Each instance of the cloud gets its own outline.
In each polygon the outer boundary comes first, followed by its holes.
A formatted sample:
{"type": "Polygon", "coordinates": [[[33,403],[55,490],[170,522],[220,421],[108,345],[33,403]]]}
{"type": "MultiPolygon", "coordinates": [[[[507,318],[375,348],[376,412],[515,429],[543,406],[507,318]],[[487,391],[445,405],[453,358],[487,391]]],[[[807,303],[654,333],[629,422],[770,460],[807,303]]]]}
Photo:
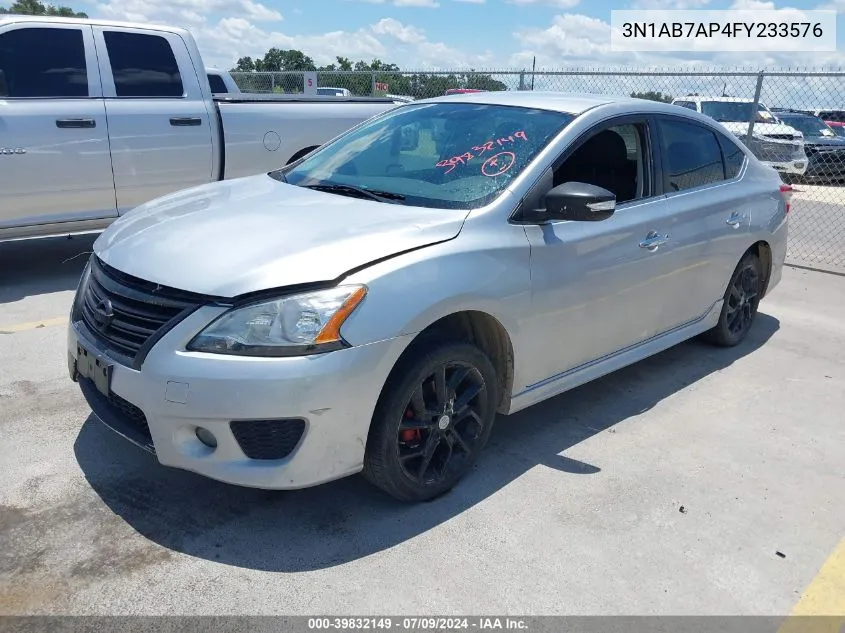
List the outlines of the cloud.
{"type": "Polygon", "coordinates": [[[119,20],[127,20],[141,23],[158,21],[162,22],[185,21],[192,24],[204,23],[208,14],[216,12],[223,12],[232,17],[244,17],[257,22],[275,22],[282,21],[283,17],[281,13],[259,2],[247,0],[110,0],[96,5],[96,14],[101,17],[119,20]]]}
{"type": "Polygon", "coordinates": [[[537,5],[541,4],[551,6],[553,7],[566,9],[573,8],[579,4],[581,0],[508,0],[510,3],[523,6],[532,5],[537,5]]]}
{"type": "Polygon", "coordinates": [[[384,18],[370,27],[374,33],[390,36],[402,43],[407,44],[414,44],[424,42],[426,39],[424,33],[415,27],[409,25],[405,25],[398,21],[392,18],[384,18]]]}
{"type": "Polygon", "coordinates": [[[409,7],[432,8],[437,8],[441,5],[435,0],[361,0],[373,4],[382,4],[389,3],[397,7],[409,7]]]}
{"type": "Polygon", "coordinates": [[[772,10],[776,9],[775,3],[771,1],[751,0],[735,0],[729,8],[731,10],[747,10],[751,11],[772,10]]]}
{"type": "Polygon", "coordinates": [[[711,0],[634,0],[631,5],[632,9],[654,10],[657,9],[680,10],[699,9],[709,4],[711,0]]]}

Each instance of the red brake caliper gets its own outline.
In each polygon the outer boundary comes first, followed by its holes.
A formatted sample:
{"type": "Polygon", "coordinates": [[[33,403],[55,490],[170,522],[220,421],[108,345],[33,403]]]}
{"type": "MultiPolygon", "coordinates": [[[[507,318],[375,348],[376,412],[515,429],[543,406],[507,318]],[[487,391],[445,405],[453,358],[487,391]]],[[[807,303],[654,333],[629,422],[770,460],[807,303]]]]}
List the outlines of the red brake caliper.
{"type": "MultiPolygon", "coordinates": [[[[400,432],[400,440],[404,442],[412,442],[420,440],[420,429],[405,429],[400,432]]],[[[409,406],[404,413],[405,419],[412,419],[414,416],[413,412],[409,406]]]]}

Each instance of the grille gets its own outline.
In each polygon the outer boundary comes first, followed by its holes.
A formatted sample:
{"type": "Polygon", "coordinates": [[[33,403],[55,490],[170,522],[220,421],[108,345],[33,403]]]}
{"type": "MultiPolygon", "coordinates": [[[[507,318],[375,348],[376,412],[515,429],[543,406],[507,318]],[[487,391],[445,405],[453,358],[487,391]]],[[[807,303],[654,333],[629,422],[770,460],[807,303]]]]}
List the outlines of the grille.
{"type": "Polygon", "coordinates": [[[108,399],[110,406],[114,409],[116,414],[120,415],[127,423],[133,427],[152,443],[151,433],[145,415],[141,409],[116,394],[111,392],[108,399]]]}
{"type": "Polygon", "coordinates": [[[285,458],[294,450],[303,434],[305,427],[304,419],[277,419],[275,420],[251,420],[233,421],[229,424],[233,434],[241,449],[248,458],[259,460],[273,460],[285,458]]]}
{"type": "Polygon", "coordinates": [[[80,377],[78,381],[83,394],[92,410],[103,423],[110,428],[146,450],[154,454],[155,450],[150,431],[145,415],[141,409],[114,393],[110,393],[108,397],[100,393],[90,379],[80,377]]]}
{"type": "Polygon", "coordinates": [[[182,312],[197,307],[203,300],[202,296],[159,286],[119,272],[93,257],[91,261],[91,273],[78,301],[77,314],[91,333],[107,348],[133,361],[140,348],[166,324],[182,312]]]}
{"type": "Polygon", "coordinates": [[[800,145],[790,143],[770,142],[758,139],[751,139],[750,148],[755,155],[761,160],[771,162],[786,162],[803,159],[805,155],[802,151],[800,145]]]}
{"type": "Polygon", "coordinates": [[[762,135],[767,139],[781,140],[790,141],[797,141],[796,137],[790,134],[771,134],[767,133],[762,135]]]}

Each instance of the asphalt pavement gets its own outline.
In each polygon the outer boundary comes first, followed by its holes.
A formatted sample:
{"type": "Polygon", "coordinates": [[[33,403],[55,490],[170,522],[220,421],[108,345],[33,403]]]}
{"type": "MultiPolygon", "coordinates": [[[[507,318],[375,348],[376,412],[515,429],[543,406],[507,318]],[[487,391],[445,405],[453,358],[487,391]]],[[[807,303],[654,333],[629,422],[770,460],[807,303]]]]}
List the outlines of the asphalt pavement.
{"type": "Polygon", "coordinates": [[[65,319],[92,237],[0,244],[0,613],[145,614],[609,614],[788,614],[845,534],[845,277],[787,268],[782,283],[765,302],[748,341],[731,350],[690,342],[513,416],[498,418],[490,445],[472,474],[448,495],[425,505],[399,505],[355,477],[294,493],[240,489],[163,466],[101,425],[66,374],[65,319]]]}

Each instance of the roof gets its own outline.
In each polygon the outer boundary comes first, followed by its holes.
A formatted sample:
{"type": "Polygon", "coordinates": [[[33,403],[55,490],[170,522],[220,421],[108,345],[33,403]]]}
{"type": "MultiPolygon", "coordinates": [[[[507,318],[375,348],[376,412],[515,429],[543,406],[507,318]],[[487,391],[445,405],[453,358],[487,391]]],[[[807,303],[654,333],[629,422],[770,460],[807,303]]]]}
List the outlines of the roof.
{"type": "Polygon", "coordinates": [[[483,92],[455,94],[416,101],[413,103],[442,102],[469,103],[481,104],[515,106],[564,112],[577,115],[595,107],[610,104],[620,104],[627,103],[641,107],[645,104],[658,104],[654,102],[629,97],[584,93],[545,92],[529,91],[487,91],[483,92]]]}
{"type": "Polygon", "coordinates": [[[64,24],[73,24],[112,27],[135,28],[164,31],[174,33],[186,34],[188,31],[182,28],[158,24],[150,23],[129,22],[91,18],[77,18],[53,16],[38,16],[11,14],[4,14],[0,16],[0,23],[11,23],[30,22],[64,24]]]}
{"type": "Polygon", "coordinates": [[[693,102],[708,101],[724,102],[743,103],[753,103],[753,98],[737,97],[731,97],[712,95],[699,95],[695,96],[689,95],[687,96],[681,96],[675,97],[674,101],[689,101],[693,102]]]}

